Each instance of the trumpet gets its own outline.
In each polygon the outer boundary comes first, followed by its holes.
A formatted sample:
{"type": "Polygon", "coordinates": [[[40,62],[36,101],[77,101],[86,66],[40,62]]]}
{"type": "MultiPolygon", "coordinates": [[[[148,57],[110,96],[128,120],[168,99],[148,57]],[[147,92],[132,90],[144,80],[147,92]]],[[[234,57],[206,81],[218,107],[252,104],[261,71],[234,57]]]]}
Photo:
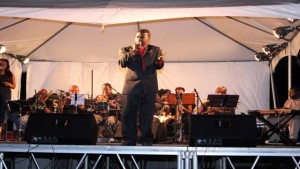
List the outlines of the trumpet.
{"type": "Polygon", "coordinates": [[[109,99],[110,98],[106,95],[101,95],[96,98],[96,102],[107,102],[109,99]]]}

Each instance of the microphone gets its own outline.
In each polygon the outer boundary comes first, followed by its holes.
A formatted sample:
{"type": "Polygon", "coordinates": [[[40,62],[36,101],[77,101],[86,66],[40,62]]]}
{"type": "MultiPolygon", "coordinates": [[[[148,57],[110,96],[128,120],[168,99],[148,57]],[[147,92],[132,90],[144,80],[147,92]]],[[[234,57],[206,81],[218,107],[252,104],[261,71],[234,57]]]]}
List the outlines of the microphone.
{"type": "Polygon", "coordinates": [[[136,43],[135,44],[135,48],[138,49],[142,46],[142,42],[140,41],[136,43]]]}
{"type": "Polygon", "coordinates": [[[75,92],[75,101],[77,101],[77,94],[75,92]]]}
{"type": "Polygon", "coordinates": [[[118,94],[120,94],[117,90],[112,87],[112,90],[116,92],[118,94]]]}

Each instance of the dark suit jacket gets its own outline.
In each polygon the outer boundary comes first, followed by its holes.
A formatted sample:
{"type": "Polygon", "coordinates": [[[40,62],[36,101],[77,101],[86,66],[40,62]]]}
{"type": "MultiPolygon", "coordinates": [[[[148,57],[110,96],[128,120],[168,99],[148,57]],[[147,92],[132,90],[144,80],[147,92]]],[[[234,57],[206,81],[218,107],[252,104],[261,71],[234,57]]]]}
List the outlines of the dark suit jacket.
{"type": "Polygon", "coordinates": [[[165,65],[163,64],[159,65],[157,62],[158,57],[162,55],[162,52],[160,48],[156,46],[150,45],[149,44],[146,52],[143,58],[145,67],[146,67],[145,71],[142,70],[142,60],[141,56],[137,53],[137,54],[134,53],[132,47],[130,46],[125,47],[119,50],[119,65],[123,68],[127,68],[125,76],[125,80],[123,90],[123,94],[138,94],[142,91],[140,91],[141,87],[141,84],[143,88],[145,93],[152,94],[156,93],[158,90],[158,86],[156,69],[160,69],[165,65]]]}

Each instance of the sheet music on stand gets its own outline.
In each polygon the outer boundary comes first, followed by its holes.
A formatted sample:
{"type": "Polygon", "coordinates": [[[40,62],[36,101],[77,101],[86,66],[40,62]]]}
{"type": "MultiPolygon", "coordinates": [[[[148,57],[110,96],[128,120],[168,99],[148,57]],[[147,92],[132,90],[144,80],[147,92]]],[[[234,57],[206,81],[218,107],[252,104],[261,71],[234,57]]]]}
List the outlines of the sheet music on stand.
{"type": "Polygon", "coordinates": [[[84,94],[72,94],[71,97],[71,104],[69,105],[85,105],[85,99],[84,94]]]}
{"type": "Polygon", "coordinates": [[[208,101],[207,106],[210,107],[236,107],[239,99],[239,95],[221,95],[213,94],[209,94],[207,98],[208,101]]]}

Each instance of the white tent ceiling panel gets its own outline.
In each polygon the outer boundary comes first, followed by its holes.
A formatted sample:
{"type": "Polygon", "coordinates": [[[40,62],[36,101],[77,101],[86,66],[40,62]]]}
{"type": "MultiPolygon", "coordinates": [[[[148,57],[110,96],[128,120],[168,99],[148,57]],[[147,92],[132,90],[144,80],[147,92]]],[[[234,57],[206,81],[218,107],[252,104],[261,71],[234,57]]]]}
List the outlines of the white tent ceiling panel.
{"type": "Polygon", "coordinates": [[[160,46],[167,52],[166,59],[168,61],[223,61],[244,59],[246,57],[241,58],[240,56],[247,55],[252,58],[246,58],[247,61],[253,59],[252,53],[243,48],[239,47],[241,46],[228,38],[206,26],[194,18],[189,19],[185,19],[157,22],[141,24],[141,28],[148,28],[152,31],[153,35],[152,43],[160,46]]]}
{"type": "MultiPolygon", "coordinates": [[[[56,30],[60,29],[64,24],[60,22],[56,22],[43,20],[36,20],[32,19],[34,20],[28,20],[7,28],[0,31],[1,41],[2,44],[5,44],[8,53],[10,53],[26,55],[33,51],[33,50],[39,46],[56,32],[56,30]]],[[[15,23],[21,20],[14,19],[15,23]]]]}
{"type": "Polygon", "coordinates": [[[300,18],[299,10],[300,4],[283,4],[281,5],[273,5],[251,6],[218,7],[203,7],[183,8],[185,7],[177,8],[143,8],[145,7],[137,8],[124,8],[120,7],[100,8],[33,8],[3,7],[0,8],[0,16],[14,17],[31,18],[65,21],[70,22],[109,24],[136,22],[165,19],[176,18],[211,16],[241,16],[264,17],[289,18],[300,18]]]}
{"type": "MultiPolygon", "coordinates": [[[[0,39],[1,43],[7,46],[8,52],[15,54],[30,55],[30,60],[61,61],[84,62],[117,62],[117,52],[120,47],[131,44],[134,38],[134,34],[138,28],[147,28],[151,30],[152,34],[152,43],[162,47],[165,52],[167,52],[166,60],[171,62],[178,61],[254,61],[254,53],[261,52],[262,45],[285,42],[275,38],[270,32],[278,25],[288,25],[287,19],[277,19],[242,17],[235,18],[221,17],[175,19],[156,21],[115,25],[108,25],[104,27],[97,25],[73,23],[69,25],[64,22],[57,22],[51,21],[30,19],[6,28],[11,22],[11,18],[2,18],[0,19],[3,30],[0,31],[0,39]]],[[[16,22],[20,20],[14,19],[16,22]]]]}
{"type": "Polygon", "coordinates": [[[34,60],[39,60],[40,56],[44,54],[46,58],[44,60],[59,61],[86,62],[116,62],[118,58],[118,50],[121,46],[125,45],[130,45],[135,33],[138,28],[131,26],[108,27],[102,31],[100,26],[86,25],[76,24],[72,24],[48,42],[44,44],[42,48],[38,49],[30,58],[34,60]]]}

